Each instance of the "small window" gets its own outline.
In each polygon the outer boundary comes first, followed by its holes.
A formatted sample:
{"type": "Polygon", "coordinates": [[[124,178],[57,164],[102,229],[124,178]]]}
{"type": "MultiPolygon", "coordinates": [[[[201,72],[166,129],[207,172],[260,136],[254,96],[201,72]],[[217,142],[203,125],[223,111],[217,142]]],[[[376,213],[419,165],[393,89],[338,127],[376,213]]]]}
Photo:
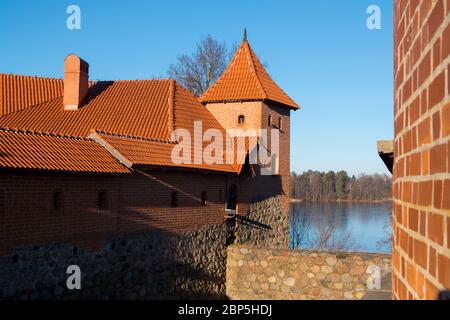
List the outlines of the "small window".
{"type": "Polygon", "coordinates": [[[5,214],[6,206],[6,192],[4,190],[0,189],[0,216],[3,216],[5,214]]]}
{"type": "Polygon", "coordinates": [[[206,191],[203,191],[201,195],[201,206],[204,206],[202,207],[206,206],[207,200],[207,195],[206,191]]]}
{"type": "Polygon", "coordinates": [[[245,116],[243,115],[239,115],[238,120],[238,124],[244,124],[245,122],[245,116]]]}
{"type": "Polygon", "coordinates": [[[272,126],[272,117],[270,113],[269,112],[268,119],[268,128],[271,128],[272,126]]]}
{"type": "Polygon", "coordinates": [[[171,193],[171,206],[172,208],[176,208],[178,205],[178,198],[177,191],[176,193],[175,191],[171,193]]]}
{"type": "Polygon", "coordinates": [[[280,117],[278,123],[279,121],[278,126],[278,128],[280,131],[283,130],[283,124],[282,117],[280,117]]]}
{"type": "Polygon", "coordinates": [[[98,209],[107,209],[108,207],[108,201],[107,192],[105,191],[100,191],[98,192],[97,205],[98,209]]]}
{"type": "Polygon", "coordinates": [[[52,207],[53,205],[53,210],[61,210],[63,207],[64,202],[63,195],[63,191],[61,190],[57,190],[53,192],[53,202],[52,207]]]}

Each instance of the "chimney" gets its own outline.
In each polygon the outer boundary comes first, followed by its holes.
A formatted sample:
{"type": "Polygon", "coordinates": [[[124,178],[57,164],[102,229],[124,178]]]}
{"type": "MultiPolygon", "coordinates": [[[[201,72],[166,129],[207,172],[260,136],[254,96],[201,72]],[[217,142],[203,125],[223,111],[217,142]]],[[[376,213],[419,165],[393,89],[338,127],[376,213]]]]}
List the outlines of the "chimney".
{"type": "Polygon", "coordinates": [[[89,64],[74,54],[70,54],[65,58],[64,65],[64,110],[78,110],[81,106],[81,104],[88,90],[89,82],[89,64]]]}

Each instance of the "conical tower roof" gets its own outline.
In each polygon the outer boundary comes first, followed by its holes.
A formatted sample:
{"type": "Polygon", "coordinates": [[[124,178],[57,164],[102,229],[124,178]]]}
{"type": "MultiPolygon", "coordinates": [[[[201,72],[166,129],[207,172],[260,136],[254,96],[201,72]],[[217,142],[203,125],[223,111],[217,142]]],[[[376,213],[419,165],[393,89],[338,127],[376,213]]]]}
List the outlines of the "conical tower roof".
{"type": "Polygon", "coordinates": [[[277,103],[295,110],[300,108],[271,78],[257,57],[245,36],[243,41],[224,72],[221,76],[200,98],[201,103],[227,102],[246,101],[271,101],[277,103]]]}

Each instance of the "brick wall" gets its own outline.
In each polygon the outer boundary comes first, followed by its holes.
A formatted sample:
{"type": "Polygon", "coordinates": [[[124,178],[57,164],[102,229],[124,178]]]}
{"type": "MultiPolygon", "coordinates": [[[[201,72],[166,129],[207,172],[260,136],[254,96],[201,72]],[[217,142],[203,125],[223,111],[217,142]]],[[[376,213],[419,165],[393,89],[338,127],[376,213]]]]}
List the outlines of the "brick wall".
{"type": "MultiPolygon", "coordinates": [[[[215,103],[206,104],[207,108],[225,129],[240,129],[244,130],[253,129],[279,129],[279,119],[282,119],[282,129],[279,136],[280,147],[279,154],[279,176],[273,177],[259,177],[249,180],[243,182],[243,191],[248,193],[244,195],[248,201],[252,202],[256,201],[260,198],[265,199],[269,195],[283,195],[283,203],[287,212],[289,203],[290,177],[290,109],[271,103],[265,103],[257,101],[255,102],[215,103]],[[245,124],[239,124],[237,118],[242,114],[245,118],[245,124]],[[271,118],[272,128],[268,128],[268,117],[270,113],[271,118]]],[[[268,142],[269,149],[271,138],[269,133],[268,142]]]]}
{"type": "Polygon", "coordinates": [[[395,5],[394,25],[395,39],[394,57],[395,71],[395,154],[393,188],[394,209],[393,230],[393,294],[396,299],[436,299],[440,291],[450,288],[450,105],[449,101],[450,81],[450,0],[396,0],[395,5]]]}
{"type": "Polygon", "coordinates": [[[111,235],[156,230],[175,235],[199,229],[204,226],[223,223],[224,211],[226,199],[226,176],[222,175],[173,172],[150,172],[152,179],[139,174],[123,176],[75,175],[27,173],[23,172],[0,173],[0,255],[8,253],[13,246],[68,241],[95,250],[99,249],[106,237],[111,235]],[[58,190],[63,192],[63,204],[61,209],[55,210],[53,203],[53,193],[58,190]],[[101,191],[107,191],[107,209],[97,209],[98,193],[101,191]],[[177,195],[177,208],[171,208],[171,195],[174,190],[180,190],[177,195]],[[201,205],[201,194],[206,191],[206,206],[201,205]]]}

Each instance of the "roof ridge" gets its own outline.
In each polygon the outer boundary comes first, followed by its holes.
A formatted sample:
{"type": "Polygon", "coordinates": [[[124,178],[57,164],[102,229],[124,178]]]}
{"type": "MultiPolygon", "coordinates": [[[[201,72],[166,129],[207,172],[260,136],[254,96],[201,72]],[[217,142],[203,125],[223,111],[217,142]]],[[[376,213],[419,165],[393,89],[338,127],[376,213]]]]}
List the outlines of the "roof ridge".
{"type": "Polygon", "coordinates": [[[128,139],[132,140],[136,140],[154,142],[162,143],[167,144],[175,144],[177,143],[170,140],[166,140],[153,138],[139,136],[135,136],[118,133],[109,132],[104,130],[95,129],[90,132],[95,133],[102,135],[105,135],[115,137],[128,139]]]}
{"type": "Polygon", "coordinates": [[[34,130],[23,128],[12,128],[8,127],[0,126],[0,131],[5,132],[20,134],[42,136],[60,138],[68,139],[72,140],[76,140],[91,141],[91,139],[84,137],[69,135],[53,132],[49,132],[34,130]]]}
{"type": "Polygon", "coordinates": [[[173,135],[176,129],[176,115],[175,111],[176,91],[176,81],[173,79],[171,79],[169,87],[168,109],[168,123],[169,139],[172,139],[172,135],[173,135]]]}
{"type": "Polygon", "coordinates": [[[200,102],[204,96],[206,96],[209,92],[214,90],[214,88],[218,86],[220,82],[222,82],[225,75],[226,74],[230,71],[237,60],[238,59],[240,50],[242,50],[242,43],[235,53],[233,57],[229,63],[225,70],[219,77],[216,82],[207,89],[199,98],[200,102]]]}
{"type": "MultiPolygon", "coordinates": [[[[255,65],[255,60],[254,62],[252,53],[254,53],[249,44],[247,40],[244,40],[245,44],[246,44],[246,48],[249,52],[249,54],[251,62],[251,66],[253,70],[253,72],[256,78],[257,83],[260,89],[260,90],[264,97],[264,99],[268,99],[268,95],[264,88],[258,75],[257,72],[255,65]]],[[[256,54],[255,55],[256,57],[256,54]]],[[[248,57],[247,58],[248,60],[248,57]]]]}
{"type": "Polygon", "coordinates": [[[50,77],[46,77],[35,75],[26,75],[10,73],[0,73],[0,76],[4,76],[23,77],[39,79],[50,80],[54,80],[63,81],[63,78],[50,77]]]}

